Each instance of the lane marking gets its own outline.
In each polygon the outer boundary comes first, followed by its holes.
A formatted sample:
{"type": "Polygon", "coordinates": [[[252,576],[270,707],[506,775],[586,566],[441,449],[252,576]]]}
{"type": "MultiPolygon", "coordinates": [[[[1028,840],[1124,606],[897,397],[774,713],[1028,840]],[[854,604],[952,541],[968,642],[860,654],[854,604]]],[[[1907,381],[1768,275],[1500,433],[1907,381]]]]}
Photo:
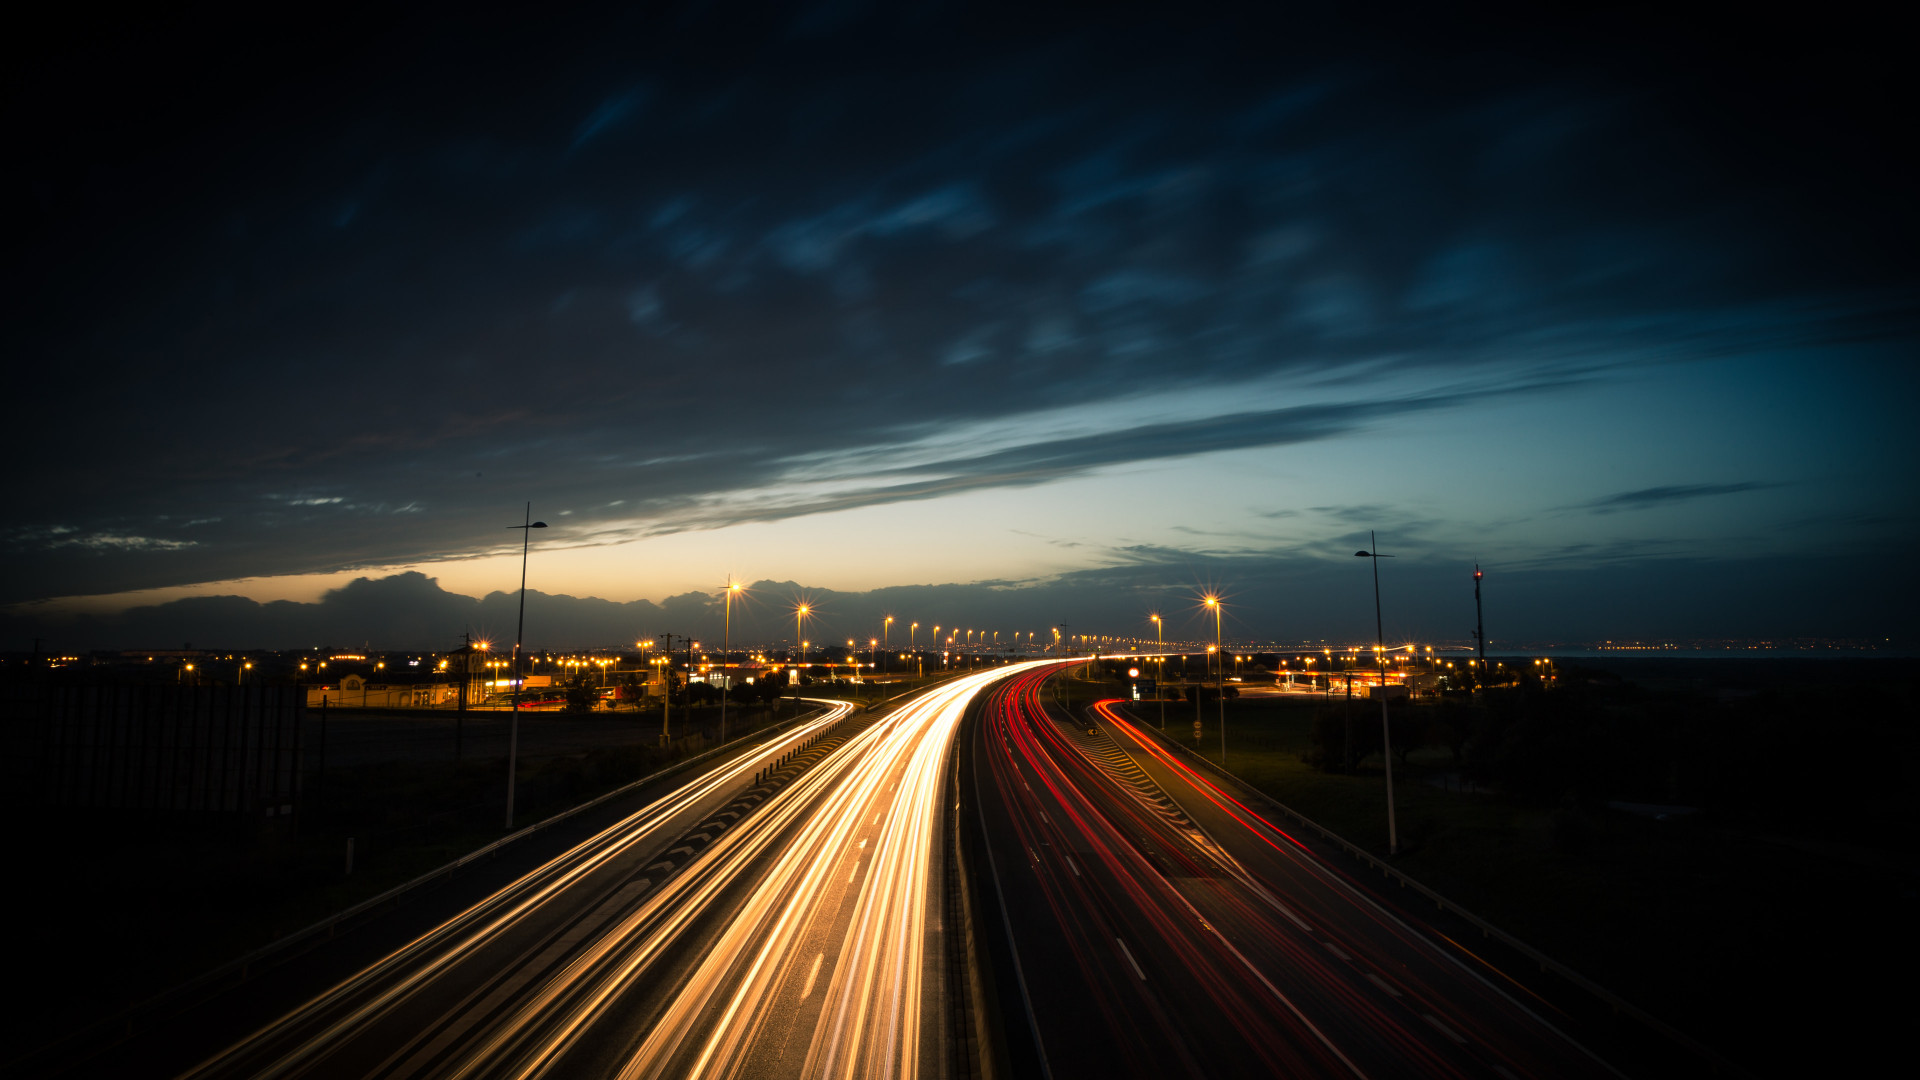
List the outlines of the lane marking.
{"type": "Polygon", "coordinates": [[[1365,976],[1380,988],[1394,997],[1398,997],[1403,996],[1400,991],[1374,973],[1370,972],[1365,976]]]}
{"type": "Polygon", "coordinates": [[[1272,906],[1304,932],[1312,933],[1312,928],[1299,917],[1289,908],[1262,888],[1263,898],[1272,906]]]}
{"type": "Polygon", "coordinates": [[[1353,958],[1332,942],[1322,942],[1323,946],[1334,955],[1341,960],[1347,962],[1351,962],[1353,958]]]}
{"type": "Polygon", "coordinates": [[[812,965],[801,995],[802,1000],[806,999],[810,994],[815,984],[819,971],[824,959],[824,952],[818,954],[812,965]]]}
{"type": "MultiPolygon", "coordinates": [[[[1554,1024],[1455,954],[1454,948],[1487,967],[1491,971],[1512,982],[1511,977],[1442,934],[1441,938],[1454,949],[1443,948],[1427,935],[1437,932],[1428,926],[1419,931],[1345,879],[1332,872],[1310,848],[1259,815],[1252,815],[1270,830],[1294,843],[1307,857],[1298,860],[1298,864],[1320,879],[1323,884],[1358,907],[1366,907],[1403,929],[1411,939],[1499,995],[1518,1010],[1613,1075],[1625,1080],[1627,1075],[1563,1029],[1554,1024]]],[[[1172,754],[1151,743],[1148,737],[1124,724],[1129,736],[1194,794],[1215,805],[1232,817],[1236,817],[1202,788],[1202,784],[1238,806],[1247,809],[1222,788],[1176,760],[1172,754]]],[[[1322,1041],[1359,1076],[1365,1075],[1322,1036],[1322,1041]]],[[[1249,831],[1259,835],[1250,823],[1239,821],[1249,831]]]]}
{"type": "Polygon", "coordinates": [[[848,882],[850,885],[858,877],[860,870],[860,863],[857,858],[849,877],[848,882]]]}
{"type": "Polygon", "coordinates": [[[1082,876],[1070,856],[1063,856],[1070,869],[1072,869],[1076,876],[1082,876]]]}
{"type": "Polygon", "coordinates": [[[1127,948],[1123,940],[1116,937],[1116,942],[1122,954],[1128,961],[1142,981],[1146,981],[1146,976],[1138,963],[1127,948]]]}
{"type": "Polygon", "coordinates": [[[1422,1013],[1423,1018],[1432,1026],[1443,1034],[1457,1043],[1463,1045],[1467,1042],[1466,1038],[1452,1030],[1434,1015],[1422,1013]]]}
{"type": "Polygon", "coordinates": [[[1503,1066],[1495,1065],[1493,1070],[1507,1080],[1518,1080],[1517,1076],[1503,1066]]]}

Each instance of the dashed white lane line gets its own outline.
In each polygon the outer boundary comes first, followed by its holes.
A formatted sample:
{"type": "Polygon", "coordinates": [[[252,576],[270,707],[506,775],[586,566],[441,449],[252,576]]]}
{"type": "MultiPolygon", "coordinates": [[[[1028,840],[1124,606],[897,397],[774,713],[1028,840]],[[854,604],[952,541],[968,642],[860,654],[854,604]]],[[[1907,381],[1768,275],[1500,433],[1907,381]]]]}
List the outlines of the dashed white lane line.
{"type": "Polygon", "coordinates": [[[1140,966],[1127,948],[1123,940],[1116,938],[1116,942],[1122,954],[1133,968],[1140,979],[1146,982],[1146,976],[1140,966]]]}
{"type": "Polygon", "coordinates": [[[1068,866],[1074,872],[1076,876],[1082,876],[1076,865],[1070,857],[1063,856],[1068,866]]]}
{"type": "Polygon", "coordinates": [[[1397,997],[1402,996],[1400,991],[1382,979],[1376,973],[1369,972],[1365,976],[1383,990],[1393,996],[1397,997]]]}
{"type": "Polygon", "coordinates": [[[1322,942],[1323,946],[1336,957],[1345,962],[1351,962],[1352,957],[1332,942],[1322,942]]]}
{"type": "Polygon", "coordinates": [[[816,956],[804,986],[801,997],[802,1001],[809,996],[815,984],[819,971],[824,959],[824,951],[816,956]]]}
{"type": "Polygon", "coordinates": [[[1457,1043],[1464,1045],[1467,1041],[1465,1037],[1452,1030],[1434,1015],[1422,1013],[1423,1019],[1440,1032],[1457,1043]]]}

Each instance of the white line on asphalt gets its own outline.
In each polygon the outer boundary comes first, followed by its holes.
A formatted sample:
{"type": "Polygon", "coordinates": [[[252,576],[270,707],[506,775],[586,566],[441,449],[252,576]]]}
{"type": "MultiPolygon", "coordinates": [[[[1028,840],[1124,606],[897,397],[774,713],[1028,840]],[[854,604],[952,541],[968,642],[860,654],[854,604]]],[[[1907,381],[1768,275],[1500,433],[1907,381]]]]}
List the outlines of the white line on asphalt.
{"type": "Polygon", "coordinates": [[[1146,981],[1146,977],[1143,971],[1126,946],[1123,940],[1116,938],[1116,942],[1122,954],[1133,968],[1142,981],[1146,981]]]}
{"type": "Polygon", "coordinates": [[[1385,981],[1376,974],[1369,972],[1366,977],[1386,992],[1393,996],[1397,997],[1402,996],[1400,991],[1385,981]]]}
{"type": "Polygon", "coordinates": [[[1332,942],[1322,942],[1324,947],[1342,961],[1351,962],[1351,956],[1342,950],[1332,942]]]}
{"type": "Polygon", "coordinates": [[[815,984],[821,966],[824,959],[824,952],[818,954],[811,967],[809,975],[805,983],[801,997],[803,1000],[809,996],[815,984]]]}
{"type": "Polygon", "coordinates": [[[1423,1018],[1433,1027],[1457,1043],[1464,1045],[1468,1040],[1451,1029],[1435,1016],[1431,1014],[1422,1014],[1423,1018]]]}

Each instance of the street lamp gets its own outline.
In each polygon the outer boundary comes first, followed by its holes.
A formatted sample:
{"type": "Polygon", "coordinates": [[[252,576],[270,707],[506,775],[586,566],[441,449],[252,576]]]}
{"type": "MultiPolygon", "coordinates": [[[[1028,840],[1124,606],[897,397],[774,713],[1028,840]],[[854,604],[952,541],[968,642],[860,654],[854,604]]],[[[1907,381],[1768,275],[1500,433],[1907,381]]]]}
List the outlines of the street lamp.
{"type": "Polygon", "coordinates": [[[735,595],[741,591],[741,586],[730,578],[726,588],[725,599],[725,619],[723,633],[723,650],[721,660],[722,679],[724,684],[721,691],[720,741],[723,745],[726,741],[727,703],[731,680],[725,674],[727,665],[730,659],[730,623],[731,603],[735,595]]]}
{"type": "Polygon", "coordinates": [[[793,679],[795,715],[799,714],[800,707],[798,693],[802,667],[805,662],[808,643],[801,638],[803,621],[810,615],[811,608],[809,604],[802,602],[795,607],[796,627],[796,639],[800,644],[800,657],[796,660],[793,679]]]}
{"type": "Polygon", "coordinates": [[[507,796],[505,818],[505,827],[510,830],[514,821],[515,776],[517,764],[517,739],[521,681],[518,677],[518,667],[523,641],[526,572],[531,530],[548,528],[544,521],[535,522],[530,517],[530,501],[526,507],[526,517],[522,526],[508,527],[523,531],[523,563],[519,602],[519,610],[512,669],[514,678],[513,715],[511,719],[507,776],[507,796]]]}
{"type": "Polygon", "coordinates": [[[1224,684],[1225,656],[1223,648],[1221,629],[1221,615],[1222,605],[1219,596],[1210,594],[1204,597],[1206,606],[1212,609],[1215,615],[1216,627],[1216,643],[1209,653],[1217,657],[1218,669],[1216,683],[1222,751],[1222,767],[1225,768],[1227,763],[1226,732],[1224,721],[1224,684]]]}
{"type": "Polygon", "coordinates": [[[894,616],[890,615],[885,617],[883,627],[883,638],[887,651],[891,653],[890,640],[890,629],[891,625],[894,620],[894,616]]]}
{"type": "Polygon", "coordinates": [[[1164,658],[1161,616],[1156,613],[1149,616],[1156,629],[1156,660],[1158,680],[1156,695],[1159,699],[1160,721],[1160,729],[1165,733],[1165,697],[1164,674],[1164,658]]]}
{"type": "Polygon", "coordinates": [[[1379,662],[1381,680],[1380,695],[1382,722],[1383,750],[1387,795],[1389,834],[1389,855],[1397,854],[1397,829],[1395,819],[1391,761],[1392,757],[1388,721],[1388,700],[1387,696],[1383,625],[1381,613],[1377,559],[1394,556],[1378,554],[1375,534],[1370,530],[1370,541],[1374,547],[1373,551],[1359,550],[1354,556],[1371,558],[1372,562],[1376,608],[1376,652],[1379,662]]]}
{"type": "Polygon", "coordinates": [[[1484,623],[1481,594],[1481,587],[1483,574],[1477,563],[1473,574],[1476,611],[1476,627],[1474,635],[1479,654],[1479,662],[1483,676],[1486,664],[1485,651],[1484,623]]]}

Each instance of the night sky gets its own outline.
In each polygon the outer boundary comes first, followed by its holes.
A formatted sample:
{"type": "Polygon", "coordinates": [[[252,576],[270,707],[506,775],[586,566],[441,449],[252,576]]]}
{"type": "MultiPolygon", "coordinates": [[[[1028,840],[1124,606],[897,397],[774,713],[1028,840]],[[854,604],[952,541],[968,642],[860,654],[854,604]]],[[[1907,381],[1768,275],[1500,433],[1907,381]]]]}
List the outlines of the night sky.
{"type": "Polygon", "coordinates": [[[1387,636],[1465,641],[1475,560],[1489,571],[1489,633],[1498,641],[1665,635],[1915,637],[1916,234],[1902,33],[1845,8],[1684,24],[1473,6],[1351,21],[1264,5],[1251,11],[829,3],[785,8],[710,5],[527,21],[311,8],[253,23],[199,8],[119,22],[72,14],[9,49],[8,409],[15,464],[6,521],[0,646],[305,645],[308,633],[395,646],[444,646],[501,608],[463,600],[517,587],[522,508],[549,522],[531,558],[535,648],[702,627],[701,598],[732,576],[757,584],[743,633],[782,634],[795,592],[822,596],[823,637],[866,633],[881,610],[930,623],[1150,634],[1150,609],[1198,632],[1197,589],[1228,593],[1231,636],[1370,638],[1369,528],[1386,552],[1387,636]]]}

